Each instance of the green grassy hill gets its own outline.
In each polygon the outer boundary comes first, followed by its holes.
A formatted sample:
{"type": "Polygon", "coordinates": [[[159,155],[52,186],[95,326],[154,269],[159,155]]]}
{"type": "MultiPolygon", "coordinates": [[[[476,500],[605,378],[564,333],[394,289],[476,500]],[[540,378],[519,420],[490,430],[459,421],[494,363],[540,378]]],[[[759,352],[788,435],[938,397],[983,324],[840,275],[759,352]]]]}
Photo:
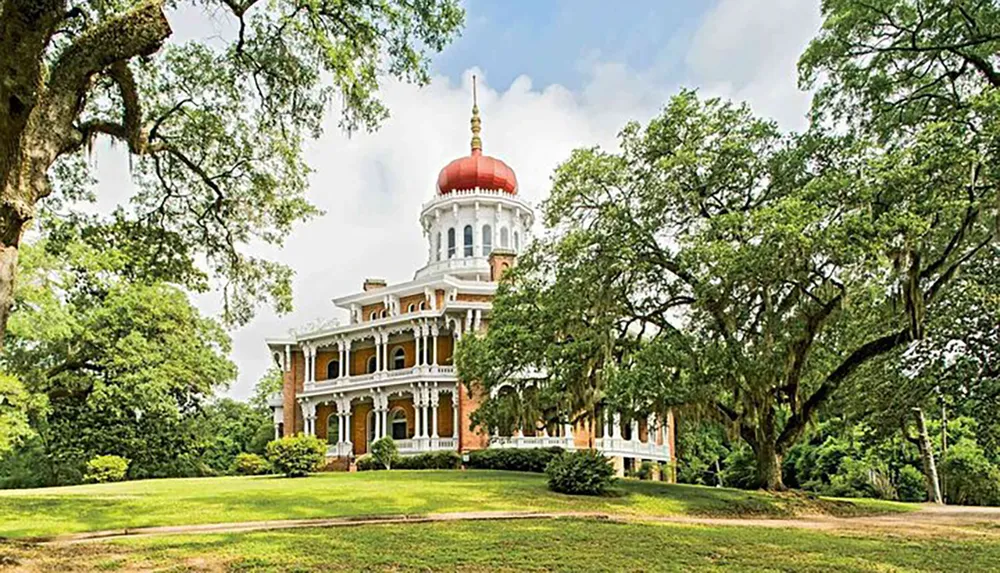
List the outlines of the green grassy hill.
{"type": "Polygon", "coordinates": [[[270,476],[154,480],[31,490],[0,490],[0,538],[40,537],[79,532],[152,526],[371,515],[417,515],[448,512],[485,511],[595,511],[632,515],[699,515],[735,517],[781,517],[808,514],[853,515],[864,513],[906,511],[910,505],[869,500],[852,501],[826,500],[795,494],[773,494],[738,490],[621,480],[612,495],[599,498],[565,496],[548,491],[542,474],[471,470],[467,471],[407,471],[317,474],[306,478],[292,479],[270,476]]]}

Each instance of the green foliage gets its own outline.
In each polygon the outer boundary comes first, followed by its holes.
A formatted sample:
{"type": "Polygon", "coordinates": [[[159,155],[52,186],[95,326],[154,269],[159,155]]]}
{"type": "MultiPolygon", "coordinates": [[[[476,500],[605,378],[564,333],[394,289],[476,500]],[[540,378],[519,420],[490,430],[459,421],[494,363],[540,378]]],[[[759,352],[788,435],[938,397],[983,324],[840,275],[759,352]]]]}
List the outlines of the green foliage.
{"type": "Polygon", "coordinates": [[[550,461],[564,452],[562,448],[556,447],[546,448],[520,449],[510,448],[489,448],[470,452],[467,466],[471,468],[529,472],[540,473],[544,472],[550,461]]]}
{"type": "Polygon", "coordinates": [[[959,441],[950,447],[940,467],[940,472],[945,484],[945,496],[949,503],[967,505],[1000,505],[1000,468],[986,458],[981,447],[971,440],[965,439],[959,441]]]}
{"type": "MultiPolygon", "coordinates": [[[[202,408],[215,390],[226,386],[235,376],[235,365],[227,358],[231,341],[218,322],[200,315],[182,290],[162,282],[148,282],[130,273],[127,255],[109,244],[102,247],[63,240],[58,250],[45,239],[21,249],[17,304],[9,323],[2,361],[4,368],[22,381],[27,391],[48,406],[31,422],[45,449],[48,469],[38,468],[46,480],[42,485],[79,482],[87,459],[111,450],[130,460],[130,478],[200,475],[226,470],[236,450],[229,450],[209,468],[200,458],[213,436],[198,435],[202,408]]],[[[219,430],[209,424],[205,432],[219,430]]]]}
{"type": "Polygon", "coordinates": [[[614,481],[614,469],[610,461],[602,454],[594,450],[577,450],[579,451],[566,452],[554,457],[545,468],[549,489],[557,492],[574,495],[602,495],[614,481]]]}
{"type": "Polygon", "coordinates": [[[129,460],[116,455],[101,455],[93,458],[87,462],[84,481],[88,483],[103,483],[123,481],[128,471],[129,464],[129,460]]]}
{"type": "Polygon", "coordinates": [[[756,489],[759,485],[757,474],[756,459],[752,450],[745,445],[741,445],[733,449],[726,457],[721,477],[725,486],[743,489],[756,489]]]}
{"type": "Polygon", "coordinates": [[[387,470],[391,469],[391,466],[398,457],[398,450],[393,440],[390,436],[386,436],[377,440],[371,444],[371,455],[375,462],[381,465],[387,470]]]}
{"type": "Polygon", "coordinates": [[[29,394],[22,383],[15,377],[0,372],[0,459],[26,439],[34,434],[29,422],[29,414],[34,409],[41,407],[40,400],[29,394]]]}
{"type": "Polygon", "coordinates": [[[640,480],[651,480],[653,477],[655,466],[653,462],[646,460],[641,463],[638,468],[634,472],[632,476],[640,480]]]}
{"type": "Polygon", "coordinates": [[[449,469],[460,469],[462,462],[461,456],[457,452],[451,451],[440,451],[408,456],[403,456],[397,459],[393,463],[393,468],[398,469],[423,470],[429,470],[438,469],[442,470],[449,469]]]}
{"type": "MultiPolygon", "coordinates": [[[[438,470],[459,469],[462,463],[461,456],[452,451],[439,451],[407,456],[396,456],[391,463],[391,469],[404,470],[438,470]]],[[[356,466],[358,471],[373,471],[386,469],[385,465],[376,460],[373,455],[365,455],[357,459],[356,466]]]]}
{"type": "Polygon", "coordinates": [[[262,475],[270,473],[271,467],[267,460],[263,457],[257,454],[249,453],[239,453],[234,459],[231,468],[231,472],[238,475],[262,475]]]}
{"type": "MultiPolygon", "coordinates": [[[[389,114],[377,92],[386,79],[425,84],[429,81],[429,54],[442,50],[459,33],[465,14],[455,0],[420,0],[416,2],[349,0],[335,4],[312,1],[198,1],[185,4],[214,13],[225,30],[209,37],[192,30],[171,29],[186,19],[169,19],[162,13],[179,3],[116,1],[74,3],[42,5],[31,16],[38,24],[25,41],[42,47],[20,63],[29,71],[17,78],[39,94],[29,105],[75,101],[68,109],[24,110],[47,119],[38,138],[22,137],[19,130],[6,135],[5,148],[34,162],[10,166],[16,170],[34,169],[53,178],[38,177],[22,194],[33,199],[24,207],[35,213],[35,198],[48,197],[38,207],[87,228],[96,220],[74,211],[80,200],[94,199],[87,158],[96,138],[109,138],[129,155],[131,182],[137,190],[106,222],[119,228],[105,238],[142,237],[127,254],[149,256],[188,288],[208,290],[208,277],[216,278],[227,324],[245,324],[260,302],[271,302],[280,313],[291,309],[291,270],[287,265],[249,255],[249,244],[281,245],[295,223],[320,213],[304,197],[311,171],[304,159],[304,145],[322,133],[329,109],[339,110],[341,128],[375,130],[389,114]],[[88,81],[48,81],[30,71],[63,77],[87,77],[88,81]],[[51,150],[43,157],[19,146],[43,146],[51,150]],[[76,52],[90,55],[84,63],[69,56],[76,52]]],[[[0,15],[4,25],[18,16],[9,10],[0,15]]]]}
{"type": "Polygon", "coordinates": [[[897,479],[896,487],[898,499],[905,502],[917,502],[926,501],[928,497],[927,495],[926,478],[920,470],[911,465],[905,465],[900,470],[897,479]]]}
{"type": "Polygon", "coordinates": [[[263,454],[267,444],[274,436],[272,415],[269,409],[263,409],[227,398],[221,398],[205,407],[191,417],[191,431],[195,440],[200,462],[213,472],[224,473],[229,471],[233,458],[242,453],[263,454]]]}
{"type": "Polygon", "coordinates": [[[285,437],[269,442],[266,448],[267,458],[273,468],[287,477],[303,477],[316,470],[325,459],[326,449],[326,444],[314,436],[300,434],[296,436],[285,437]]]}

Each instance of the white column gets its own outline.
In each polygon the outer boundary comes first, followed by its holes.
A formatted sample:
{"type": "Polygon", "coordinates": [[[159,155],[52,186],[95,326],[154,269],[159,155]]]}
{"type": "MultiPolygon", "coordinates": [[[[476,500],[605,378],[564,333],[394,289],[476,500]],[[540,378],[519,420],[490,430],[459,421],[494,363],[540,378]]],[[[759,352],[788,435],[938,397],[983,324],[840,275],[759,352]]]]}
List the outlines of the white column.
{"type": "Polygon", "coordinates": [[[419,366],[422,364],[420,348],[421,349],[420,331],[419,328],[414,328],[413,332],[414,336],[414,340],[415,358],[414,362],[415,366],[419,366]]]}
{"type": "Polygon", "coordinates": [[[456,384],[456,387],[452,394],[453,425],[452,426],[453,434],[453,438],[457,440],[459,436],[459,426],[458,389],[456,384]]]}
{"type": "Polygon", "coordinates": [[[379,333],[375,333],[375,348],[376,366],[375,371],[378,372],[382,371],[381,364],[381,336],[379,333]]]}
{"type": "Polygon", "coordinates": [[[383,354],[382,357],[382,370],[386,371],[390,369],[388,350],[389,344],[389,334],[385,333],[383,336],[383,343],[381,349],[383,354]]]}
{"type": "Polygon", "coordinates": [[[631,441],[635,442],[639,442],[639,423],[637,419],[633,419],[631,422],[631,441]]]}
{"type": "Polygon", "coordinates": [[[345,341],[341,340],[338,343],[338,358],[339,366],[338,377],[343,378],[345,375],[345,366],[346,362],[345,357],[345,341]]]}
{"type": "Polygon", "coordinates": [[[435,323],[432,327],[431,337],[432,351],[432,364],[437,367],[438,364],[438,343],[437,338],[439,333],[437,324],[435,323]]]}
{"type": "Polygon", "coordinates": [[[276,440],[281,438],[280,431],[280,424],[278,423],[274,423],[274,439],[277,439],[276,440]]]}
{"type": "Polygon", "coordinates": [[[564,437],[568,443],[572,443],[574,439],[573,428],[572,423],[565,423],[564,426],[564,437]]]}
{"type": "Polygon", "coordinates": [[[345,431],[346,439],[342,440],[349,445],[352,441],[351,430],[351,421],[350,400],[345,398],[346,409],[345,407],[345,431]]]}
{"type": "Polygon", "coordinates": [[[646,442],[649,444],[656,444],[655,433],[655,415],[650,413],[647,417],[647,438],[646,442]]]}
{"type": "Polygon", "coordinates": [[[383,437],[390,435],[389,429],[387,426],[387,416],[388,408],[384,406],[380,414],[381,418],[382,436],[383,437]]]}
{"type": "Polygon", "coordinates": [[[608,413],[605,409],[602,409],[603,427],[604,428],[603,435],[605,439],[611,437],[610,421],[608,413]]]}
{"type": "Polygon", "coordinates": [[[612,419],[612,438],[617,439],[621,439],[621,418],[619,413],[615,412],[612,419]]]}
{"type": "Polygon", "coordinates": [[[338,443],[344,442],[345,428],[345,417],[343,412],[338,412],[338,443]]]}
{"type": "Polygon", "coordinates": [[[345,350],[344,373],[345,378],[350,376],[350,364],[351,344],[352,342],[350,338],[345,341],[345,350]]]}
{"type": "Polygon", "coordinates": [[[431,398],[432,433],[431,437],[435,440],[439,438],[438,428],[439,398],[439,393],[437,389],[434,389],[431,398]]]}

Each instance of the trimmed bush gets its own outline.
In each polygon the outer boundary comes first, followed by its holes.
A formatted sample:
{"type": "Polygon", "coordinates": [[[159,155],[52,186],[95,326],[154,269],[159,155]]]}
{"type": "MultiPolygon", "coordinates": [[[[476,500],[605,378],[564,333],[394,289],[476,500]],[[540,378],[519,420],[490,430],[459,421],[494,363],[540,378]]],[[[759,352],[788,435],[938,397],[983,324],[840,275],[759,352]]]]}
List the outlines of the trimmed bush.
{"type": "Polygon", "coordinates": [[[547,466],[553,459],[564,452],[563,448],[554,447],[538,449],[506,449],[492,448],[470,452],[467,466],[471,468],[544,473],[547,466]]]}
{"type": "Polygon", "coordinates": [[[398,450],[392,438],[387,436],[377,440],[371,444],[371,455],[375,461],[382,465],[388,471],[394,462],[398,457],[398,450]]]}
{"type": "Polygon", "coordinates": [[[461,466],[461,458],[458,453],[451,451],[439,451],[410,456],[401,457],[394,461],[393,468],[398,469],[424,470],[439,469],[459,469],[461,466]]]}
{"type": "Polygon", "coordinates": [[[919,502],[927,500],[926,478],[920,470],[910,465],[905,465],[900,469],[896,487],[899,500],[907,502],[919,502]]]}
{"type": "MultiPolygon", "coordinates": [[[[461,465],[461,457],[454,451],[440,451],[408,456],[399,456],[392,461],[391,468],[396,469],[420,470],[443,469],[459,469],[461,465]]],[[[384,465],[379,463],[372,455],[366,455],[359,458],[356,462],[357,471],[372,471],[385,469],[384,465]]]]}
{"type": "Polygon", "coordinates": [[[300,434],[294,437],[286,437],[267,443],[267,457],[274,469],[288,477],[302,477],[315,470],[325,460],[326,444],[314,436],[308,436],[300,434]]]}
{"type": "Polygon", "coordinates": [[[557,492],[575,495],[602,495],[614,481],[614,469],[610,461],[602,454],[594,450],[581,450],[572,452],[565,452],[553,459],[545,469],[550,489],[557,492]]]}
{"type": "Polygon", "coordinates": [[[234,459],[231,468],[231,472],[238,475],[262,475],[270,472],[270,465],[265,458],[259,455],[251,453],[240,453],[234,459]]]}
{"type": "Polygon", "coordinates": [[[364,454],[355,460],[356,471],[370,471],[385,470],[384,466],[374,459],[372,455],[368,454],[364,454]]]}
{"type": "Polygon", "coordinates": [[[84,478],[85,483],[106,483],[123,481],[126,476],[130,461],[122,457],[114,455],[102,455],[93,458],[87,462],[84,478]]]}

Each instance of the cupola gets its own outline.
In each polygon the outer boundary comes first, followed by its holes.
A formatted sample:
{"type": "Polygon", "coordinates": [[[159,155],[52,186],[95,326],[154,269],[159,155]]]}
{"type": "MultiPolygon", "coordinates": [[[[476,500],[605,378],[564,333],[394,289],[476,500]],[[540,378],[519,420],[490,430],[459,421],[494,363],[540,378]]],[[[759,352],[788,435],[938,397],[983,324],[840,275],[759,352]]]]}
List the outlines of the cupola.
{"type": "Polygon", "coordinates": [[[473,75],[473,101],[471,127],[472,135],[470,155],[453,160],[441,170],[438,179],[438,193],[444,195],[455,191],[476,189],[489,190],[498,190],[513,194],[517,193],[517,181],[514,171],[500,159],[482,154],[481,127],[476,91],[476,79],[473,75]]]}

